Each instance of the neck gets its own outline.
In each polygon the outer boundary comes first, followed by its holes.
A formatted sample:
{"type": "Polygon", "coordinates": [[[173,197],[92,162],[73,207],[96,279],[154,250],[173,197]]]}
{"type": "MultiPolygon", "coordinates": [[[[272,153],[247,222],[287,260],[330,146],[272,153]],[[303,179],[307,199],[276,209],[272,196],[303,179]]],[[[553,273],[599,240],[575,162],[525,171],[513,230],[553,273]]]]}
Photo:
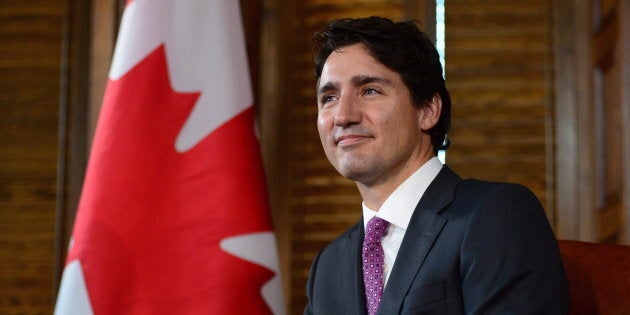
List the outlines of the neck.
{"type": "Polygon", "coordinates": [[[367,184],[359,182],[355,182],[366,206],[375,211],[379,211],[382,205],[389,196],[408,178],[428,161],[433,158],[432,154],[423,156],[423,158],[407,163],[403,169],[395,174],[386,178],[382,178],[372,183],[367,184]]]}

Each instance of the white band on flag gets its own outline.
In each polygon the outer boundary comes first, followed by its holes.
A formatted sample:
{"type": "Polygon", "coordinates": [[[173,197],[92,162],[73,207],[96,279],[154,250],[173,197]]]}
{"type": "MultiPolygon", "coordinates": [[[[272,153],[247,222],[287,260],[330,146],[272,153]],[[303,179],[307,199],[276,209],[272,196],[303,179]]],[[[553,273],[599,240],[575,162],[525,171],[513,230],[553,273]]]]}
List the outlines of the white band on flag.
{"type": "Polygon", "coordinates": [[[187,92],[201,92],[201,96],[177,138],[175,147],[178,152],[187,151],[221,125],[253,104],[253,94],[249,78],[249,71],[243,30],[238,1],[226,0],[219,1],[167,0],[155,0],[147,1],[137,0],[129,3],[122,18],[119,36],[109,76],[114,81],[123,76],[150,53],[163,44],[165,47],[170,76],[171,84],[176,91],[187,92]],[[230,11],[236,14],[225,14],[230,11]]]}
{"type": "Polygon", "coordinates": [[[63,273],[56,304],[54,312],[55,315],[92,315],[93,312],[84,278],[82,267],[79,260],[74,260],[66,265],[63,273]]]}
{"type": "Polygon", "coordinates": [[[223,239],[220,243],[221,249],[235,256],[245,260],[265,267],[271,270],[275,273],[274,277],[262,287],[261,294],[274,315],[282,315],[286,313],[284,305],[284,301],[282,293],[282,286],[280,278],[280,273],[275,234],[272,232],[262,232],[240,235],[223,239]]]}

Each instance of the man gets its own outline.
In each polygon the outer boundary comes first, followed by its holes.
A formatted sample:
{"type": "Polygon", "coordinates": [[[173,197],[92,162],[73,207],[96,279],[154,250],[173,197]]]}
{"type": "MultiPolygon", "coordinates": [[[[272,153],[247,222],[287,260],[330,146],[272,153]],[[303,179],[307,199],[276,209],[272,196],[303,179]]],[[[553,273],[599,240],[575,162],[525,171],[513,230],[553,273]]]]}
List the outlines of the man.
{"type": "Polygon", "coordinates": [[[557,244],[540,203],[530,191],[519,185],[461,179],[434,156],[444,144],[450,124],[450,98],[445,86],[438,54],[429,38],[410,22],[397,23],[378,17],[369,18],[336,20],[316,36],[315,72],[317,77],[318,129],[324,150],[331,163],[339,173],[355,182],[363,199],[363,218],[319,253],[313,262],[307,287],[308,302],[304,314],[478,314],[566,314],[568,306],[568,286],[557,244]]]}

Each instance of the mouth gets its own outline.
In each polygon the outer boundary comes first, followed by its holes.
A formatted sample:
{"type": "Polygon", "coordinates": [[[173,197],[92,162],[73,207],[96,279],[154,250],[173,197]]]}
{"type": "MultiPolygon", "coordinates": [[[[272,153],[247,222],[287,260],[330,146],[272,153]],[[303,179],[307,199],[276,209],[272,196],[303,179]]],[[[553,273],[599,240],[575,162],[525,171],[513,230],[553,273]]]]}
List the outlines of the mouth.
{"type": "Polygon", "coordinates": [[[346,147],[356,145],[361,143],[369,139],[369,137],[368,136],[360,135],[342,135],[344,136],[340,136],[335,139],[335,144],[341,147],[346,147]]]}

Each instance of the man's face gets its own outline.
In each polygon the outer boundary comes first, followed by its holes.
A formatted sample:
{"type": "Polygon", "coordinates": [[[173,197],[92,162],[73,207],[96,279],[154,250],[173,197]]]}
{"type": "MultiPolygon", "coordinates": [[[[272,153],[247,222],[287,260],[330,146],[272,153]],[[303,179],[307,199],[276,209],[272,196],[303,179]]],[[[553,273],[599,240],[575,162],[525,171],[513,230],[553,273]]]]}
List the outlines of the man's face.
{"type": "Polygon", "coordinates": [[[368,186],[407,177],[427,160],[427,156],[432,156],[432,149],[429,136],[420,129],[425,112],[412,104],[410,93],[399,74],[386,67],[371,56],[362,44],[355,44],[334,52],[326,59],[317,88],[318,104],[318,130],[324,150],[331,163],[343,176],[368,186]]]}

